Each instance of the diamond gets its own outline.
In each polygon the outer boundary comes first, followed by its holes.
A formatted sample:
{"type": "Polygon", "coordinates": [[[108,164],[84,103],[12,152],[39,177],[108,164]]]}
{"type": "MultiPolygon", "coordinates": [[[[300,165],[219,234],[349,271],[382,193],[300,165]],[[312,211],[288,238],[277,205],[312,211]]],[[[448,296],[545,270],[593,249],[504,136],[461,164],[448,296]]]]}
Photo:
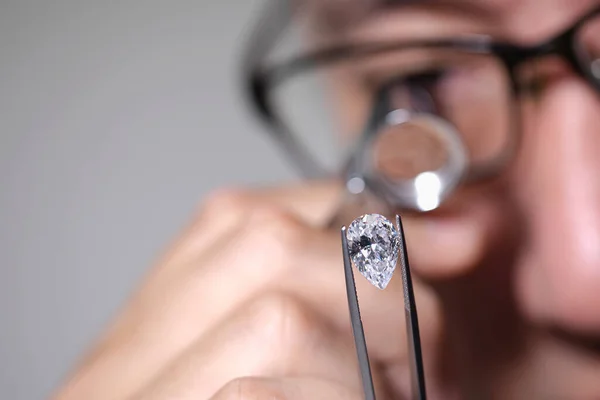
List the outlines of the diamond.
{"type": "Polygon", "coordinates": [[[346,234],[347,236],[350,257],[358,270],[367,280],[380,289],[384,289],[389,282],[396,267],[398,257],[399,243],[398,231],[390,221],[381,215],[377,214],[366,214],[356,219],[350,224],[346,234]]]}

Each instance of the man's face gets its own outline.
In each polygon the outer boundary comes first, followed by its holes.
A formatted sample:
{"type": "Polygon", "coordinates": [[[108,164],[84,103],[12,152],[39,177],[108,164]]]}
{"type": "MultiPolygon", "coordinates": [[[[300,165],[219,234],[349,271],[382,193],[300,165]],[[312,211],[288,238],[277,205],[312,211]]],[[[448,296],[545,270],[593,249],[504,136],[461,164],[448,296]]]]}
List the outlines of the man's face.
{"type": "MultiPolygon", "coordinates": [[[[538,89],[520,96],[519,104],[521,141],[515,156],[494,181],[462,187],[437,211],[421,216],[411,251],[415,271],[429,283],[441,301],[449,344],[439,343],[453,361],[451,371],[440,372],[440,376],[450,376],[486,398],[497,396],[503,398],[548,398],[591,399],[600,397],[600,95],[560,59],[542,59],[524,69],[523,75],[535,76],[538,89]]],[[[324,20],[331,28],[322,33],[326,40],[348,39],[352,41],[452,37],[467,33],[488,34],[518,44],[536,44],[555,36],[600,2],[592,0],[465,0],[413,1],[409,4],[379,5],[357,0],[351,7],[348,1],[329,0],[324,20]]],[[[370,97],[365,92],[361,68],[349,68],[334,77],[331,83],[338,108],[341,125],[350,124],[352,131],[359,131],[360,122],[351,119],[370,97]]],[[[493,130],[498,121],[493,109],[479,110],[458,105],[456,112],[480,125],[483,132],[493,130]]],[[[470,82],[486,89],[486,79],[470,82]]],[[[600,47],[600,27],[599,23],[596,43],[600,47]]]]}

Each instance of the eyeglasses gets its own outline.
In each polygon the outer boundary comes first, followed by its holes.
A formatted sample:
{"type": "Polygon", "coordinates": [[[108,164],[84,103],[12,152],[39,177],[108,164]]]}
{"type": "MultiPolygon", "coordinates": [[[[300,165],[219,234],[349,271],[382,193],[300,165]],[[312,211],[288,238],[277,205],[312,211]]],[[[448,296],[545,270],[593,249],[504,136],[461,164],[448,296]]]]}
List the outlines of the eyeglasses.
{"type": "MultiPolygon", "coordinates": [[[[362,151],[359,163],[367,162],[397,188],[409,181],[411,187],[418,186],[417,177],[431,188],[429,171],[443,171],[450,163],[456,176],[447,191],[459,183],[472,182],[497,174],[511,158],[518,144],[520,123],[517,99],[536,81],[527,78],[527,65],[538,58],[555,57],[565,64],[600,93],[600,7],[593,9],[556,37],[535,46],[520,46],[479,35],[467,35],[453,38],[400,41],[394,40],[340,44],[273,62],[266,61],[293,14],[290,4],[281,1],[270,4],[270,15],[260,23],[252,38],[245,59],[246,89],[255,111],[267,125],[269,132],[305,177],[316,178],[347,172],[356,161],[356,153],[362,151]],[[358,148],[369,140],[368,155],[358,148]]],[[[437,204],[416,207],[408,200],[409,206],[423,210],[435,208],[437,204]]],[[[446,179],[440,174],[434,179],[446,179]]]]}

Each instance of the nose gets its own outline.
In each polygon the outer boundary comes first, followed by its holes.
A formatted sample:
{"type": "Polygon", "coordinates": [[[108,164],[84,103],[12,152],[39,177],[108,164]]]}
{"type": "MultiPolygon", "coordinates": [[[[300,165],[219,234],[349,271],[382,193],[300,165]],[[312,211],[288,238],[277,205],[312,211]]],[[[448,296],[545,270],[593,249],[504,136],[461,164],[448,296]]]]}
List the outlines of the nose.
{"type": "Polygon", "coordinates": [[[526,221],[526,242],[523,246],[522,261],[518,269],[518,292],[527,313],[544,322],[585,333],[600,334],[600,101],[597,93],[576,77],[567,74],[553,81],[535,102],[524,107],[524,129],[521,149],[516,163],[514,183],[518,186],[518,200],[526,221]]]}

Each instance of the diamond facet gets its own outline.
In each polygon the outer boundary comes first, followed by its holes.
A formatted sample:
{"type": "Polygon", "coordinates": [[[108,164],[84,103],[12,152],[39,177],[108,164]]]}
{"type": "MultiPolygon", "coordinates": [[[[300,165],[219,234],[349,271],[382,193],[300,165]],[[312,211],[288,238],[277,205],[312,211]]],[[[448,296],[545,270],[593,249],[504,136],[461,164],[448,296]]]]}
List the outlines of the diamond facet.
{"type": "Polygon", "coordinates": [[[366,214],[356,219],[350,224],[346,234],[348,242],[350,258],[358,270],[367,280],[380,289],[384,289],[389,282],[396,267],[398,257],[399,245],[398,231],[390,221],[381,215],[377,214],[366,214]]]}

